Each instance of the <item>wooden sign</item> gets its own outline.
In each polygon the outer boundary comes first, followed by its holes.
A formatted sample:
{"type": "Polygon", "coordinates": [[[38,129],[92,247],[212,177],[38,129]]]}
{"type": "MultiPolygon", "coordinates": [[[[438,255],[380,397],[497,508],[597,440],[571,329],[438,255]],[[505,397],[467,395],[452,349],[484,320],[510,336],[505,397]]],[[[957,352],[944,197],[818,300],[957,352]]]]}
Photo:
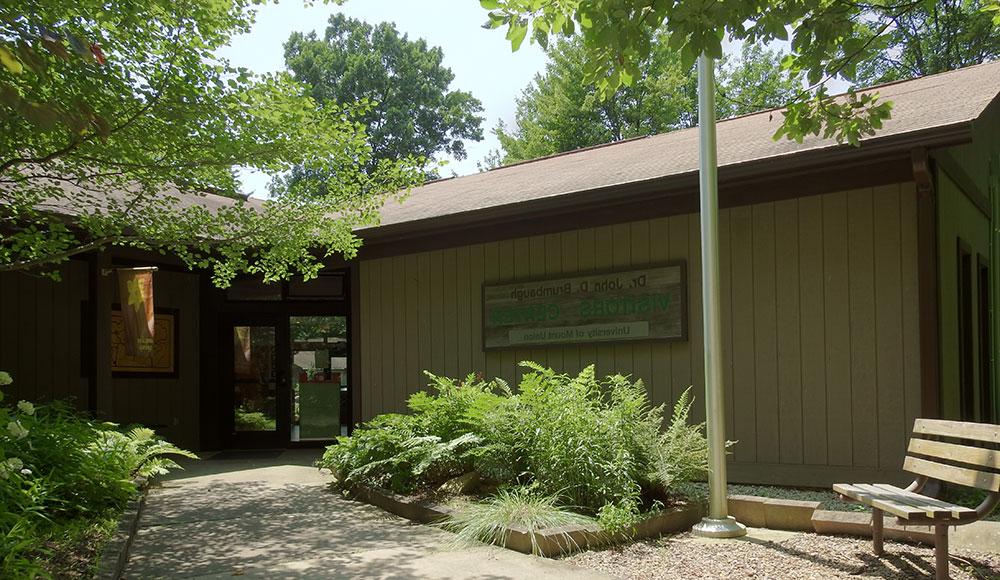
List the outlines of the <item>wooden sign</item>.
{"type": "Polygon", "coordinates": [[[658,266],[584,274],[568,277],[483,285],[483,343],[486,350],[532,346],[653,340],[687,340],[686,274],[683,262],[658,266]]]}
{"type": "Polygon", "coordinates": [[[126,346],[127,341],[124,318],[120,310],[112,310],[111,315],[111,369],[114,375],[127,374],[131,375],[138,374],[153,376],[171,377],[177,375],[176,352],[177,343],[176,330],[177,314],[173,312],[169,313],[155,313],[155,332],[151,352],[130,354],[126,346]]]}

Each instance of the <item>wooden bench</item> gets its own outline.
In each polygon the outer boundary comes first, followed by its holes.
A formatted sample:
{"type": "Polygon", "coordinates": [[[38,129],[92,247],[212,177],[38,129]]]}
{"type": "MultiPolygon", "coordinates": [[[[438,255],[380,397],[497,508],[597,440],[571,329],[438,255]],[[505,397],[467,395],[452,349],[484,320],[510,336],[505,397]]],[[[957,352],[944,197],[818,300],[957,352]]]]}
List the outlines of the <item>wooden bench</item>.
{"type": "Polygon", "coordinates": [[[895,516],[899,525],[934,526],[935,541],[936,579],[948,579],[948,527],[971,523],[988,515],[1000,501],[1000,426],[994,425],[941,420],[916,419],[903,469],[917,476],[915,481],[905,489],[886,484],[835,484],[832,489],[844,498],[862,503],[872,508],[872,526],[873,548],[876,557],[883,554],[883,517],[886,512],[895,516]],[[920,494],[931,479],[986,491],[988,496],[974,509],[953,504],[920,494]]]}

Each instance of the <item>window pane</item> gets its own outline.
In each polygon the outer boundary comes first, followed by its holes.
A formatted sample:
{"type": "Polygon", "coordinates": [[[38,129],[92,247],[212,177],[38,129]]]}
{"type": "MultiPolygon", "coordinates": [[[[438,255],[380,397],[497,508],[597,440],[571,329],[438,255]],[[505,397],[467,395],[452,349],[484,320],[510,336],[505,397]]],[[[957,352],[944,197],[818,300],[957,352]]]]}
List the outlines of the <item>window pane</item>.
{"type": "Polygon", "coordinates": [[[292,400],[293,415],[291,439],[295,441],[315,439],[329,439],[343,434],[340,422],[342,401],[345,400],[348,381],[346,326],[346,317],[337,316],[290,317],[292,364],[292,400]]]}
{"type": "Polygon", "coordinates": [[[233,362],[234,376],[234,422],[236,431],[276,431],[276,417],[277,387],[275,359],[276,336],[274,327],[254,326],[238,326],[233,328],[234,358],[233,362]]]}

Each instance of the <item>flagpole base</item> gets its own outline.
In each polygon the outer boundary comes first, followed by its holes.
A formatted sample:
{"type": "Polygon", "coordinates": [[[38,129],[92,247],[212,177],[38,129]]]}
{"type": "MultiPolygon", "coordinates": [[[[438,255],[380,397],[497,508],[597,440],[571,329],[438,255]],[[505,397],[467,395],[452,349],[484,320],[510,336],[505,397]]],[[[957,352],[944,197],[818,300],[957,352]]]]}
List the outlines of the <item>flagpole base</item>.
{"type": "Polygon", "coordinates": [[[741,537],[747,534],[746,527],[736,521],[731,515],[723,519],[705,517],[697,524],[692,527],[692,534],[699,537],[710,538],[720,538],[720,539],[741,537]]]}

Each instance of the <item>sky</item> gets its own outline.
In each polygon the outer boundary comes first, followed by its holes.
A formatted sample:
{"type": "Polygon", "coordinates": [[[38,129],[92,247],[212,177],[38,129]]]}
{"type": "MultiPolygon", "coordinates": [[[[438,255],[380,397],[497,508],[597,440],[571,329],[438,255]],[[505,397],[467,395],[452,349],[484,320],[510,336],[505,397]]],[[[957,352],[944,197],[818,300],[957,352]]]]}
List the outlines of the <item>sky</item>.
{"type": "MultiPolygon", "coordinates": [[[[517,53],[512,52],[502,30],[486,30],[480,27],[486,20],[486,13],[477,0],[350,0],[340,6],[318,2],[309,8],[299,0],[286,0],[279,4],[268,4],[258,8],[256,21],[250,33],[235,37],[229,46],[219,51],[218,55],[229,59],[234,66],[243,66],[260,73],[284,70],[283,44],[292,32],[316,31],[321,37],[330,15],[338,12],[373,24],[385,21],[394,22],[398,30],[413,39],[423,37],[430,45],[442,47],[444,63],[456,75],[451,88],[470,92],[483,103],[484,111],[484,141],[466,143],[468,157],[461,161],[450,159],[440,172],[444,175],[476,173],[476,162],[482,160],[491,149],[499,148],[492,130],[501,118],[509,124],[513,120],[516,97],[544,67],[547,58],[538,46],[525,42],[517,53]]],[[[242,174],[245,192],[258,197],[266,195],[267,175],[242,174]]]]}

